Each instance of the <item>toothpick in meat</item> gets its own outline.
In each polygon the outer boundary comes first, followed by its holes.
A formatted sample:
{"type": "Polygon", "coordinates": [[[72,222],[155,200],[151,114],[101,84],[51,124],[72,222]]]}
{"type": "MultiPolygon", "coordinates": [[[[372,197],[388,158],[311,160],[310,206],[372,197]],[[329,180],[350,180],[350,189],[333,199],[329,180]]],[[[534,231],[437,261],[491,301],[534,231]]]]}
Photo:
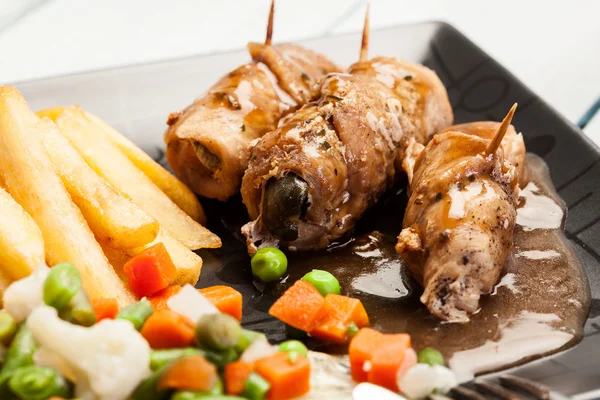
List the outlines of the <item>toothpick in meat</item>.
{"type": "Polygon", "coordinates": [[[369,36],[369,23],[370,5],[370,1],[367,1],[367,6],[364,23],[363,30],[361,48],[360,52],[359,61],[366,61],[368,58],[369,36]]]}
{"type": "Polygon", "coordinates": [[[273,28],[274,14],[275,0],[272,0],[271,2],[268,20],[267,32],[266,36],[265,45],[270,45],[272,41],[273,28]]]}
{"type": "Polygon", "coordinates": [[[508,113],[503,120],[497,132],[492,141],[486,150],[485,155],[494,154],[500,145],[510,125],[518,104],[514,102],[514,104],[511,108],[508,113]]]}

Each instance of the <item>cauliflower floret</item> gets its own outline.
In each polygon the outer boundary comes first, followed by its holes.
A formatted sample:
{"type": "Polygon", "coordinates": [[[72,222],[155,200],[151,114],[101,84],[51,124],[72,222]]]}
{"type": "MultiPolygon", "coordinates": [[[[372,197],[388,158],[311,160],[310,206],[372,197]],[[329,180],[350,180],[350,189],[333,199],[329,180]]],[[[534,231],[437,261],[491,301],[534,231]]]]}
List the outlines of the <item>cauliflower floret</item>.
{"type": "Polygon", "coordinates": [[[365,382],[363,382],[355,386],[352,393],[352,398],[355,400],[373,399],[382,400],[406,400],[405,398],[387,389],[377,385],[365,382]]]}
{"type": "MultiPolygon", "coordinates": [[[[87,328],[71,324],[60,319],[55,309],[47,306],[41,306],[32,311],[27,321],[27,325],[43,352],[50,352],[56,355],[57,363],[64,364],[63,368],[68,368],[75,377],[76,397],[86,400],[125,400],[142,380],[150,375],[149,365],[150,353],[150,346],[127,320],[103,320],[91,327],[87,328]]],[[[36,357],[37,359],[49,359],[46,357],[36,357]]]]}
{"type": "Polygon", "coordinates": [[[203,316],[209,314],[218,314],[219,310],[204,296],[196,289],[188,283],[179,292],[172,296],[167,301],[167,307],[171,310],[185,316],[195,323],[203,316]]]}
{"type": "Polygon", "coordinates": [[[242,361],[250,363],[253,363],[259,359],[268,357],[277,352],[277,347],[270,344],[266,338],[267,337],[257,338],[243,353],[240,359],[242,361]]]}
{"type": "Polygon", "coordinates": [[[39,366],[52,368],[59,372],[62,376],[69,380],[73,382],[76,380],[77,376],[69,364],[61,357],[57,354],[51,351],[46,347],[38,347],[34,354],[34,363],[39,366]]]}
{"type": "Polygon", "coordinates": [[[21,322],[25,320],[34,308],[44,304],[43,297],[43,288],[45,280],[50,270],[47,266],[41,265],[28,276],[13,283],[4,291],[3,300],[4,308],[17,322],[21,322]]]}
{"type": "Polygon", "coordinates": [[[422,399],[433,393],[445,394],[453,387],[457,385],[457,381],[453,372],[444,366],[437,365],[431,366],[427,364],[416,364],[407,371],[399,380],[398,385],[401,391],[411,399],[422,399]]]}

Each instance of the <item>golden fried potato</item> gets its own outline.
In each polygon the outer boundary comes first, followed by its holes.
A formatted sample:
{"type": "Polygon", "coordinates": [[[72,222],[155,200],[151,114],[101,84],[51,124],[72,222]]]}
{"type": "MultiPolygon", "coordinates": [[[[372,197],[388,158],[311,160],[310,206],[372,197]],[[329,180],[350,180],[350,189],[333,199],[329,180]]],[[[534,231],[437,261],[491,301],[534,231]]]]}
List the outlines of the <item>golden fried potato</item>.
{"type": "Polygon", "coordinates": [[[38,225],[43,235],[47,262],[51,265],[67,261],[73,264],[79,271],[82,277],[84,289],[91,298],[114,297],[122,308],[135,300],[134,296],[127,290],[109,263],[79,210],[70,197],[55,170],[42,142],[41,130],[48,129],[49,120],[41,121],[28,107],[20,93],[12,87],[0,86],[0,161],[0,172],[6,185],[7,190],[18,203],[28,212],[38,225]]]}
{"type": "Polygon", "coordinates": [[[0,214],[2,218],[0,225],[0,272],[9,279],[16,280],[26,277],[36,268],[40,265],[45,263],[45,258],[44,243],[41,231],[29,214],[3,189],[0,186],[0,214]]]}
{"type": "Polygon", "coordinates": [[[123,267],[127,261],[128,261],[132,258],[122,249],[117,249],[110,246],[105,242],[99,239],[99,243],[105,255],[114,269],[116,273],[124,284],[128,285],[127,277],[124,272],[123,267]]]}
{"type": "Polygon", "coordinates": [[[159,222],[162,228],[166,229],[172,236],[191,249],[221,247],[221,242],[219,238],[194,220],[184,212],[172,201],[112,143],[106,140],[99,131],[98,126],[89,119],[81,108],[75,106],[66,108],[56,119],[56,123],[62,133],[80,153],[88,164],[113,187],[134,202],[159,222]]]}
{"type": "Polygon", "coordinates": [[[206,217],[199,201],[195,194],[182,182],[172,174],[151,158],[148,154],[138,147],[130,140],[98,117],[86,112],[89,119],[98,126],[98,132],[100,132],[114,144],[122,153],[126,155],[135,166],[143,172],[180,208],[195,220],[204,225],[206,222],[206,217]]]}
{"type": "Polygon", "coordinates": [[[64,111],[65,107],[53,107],[55,108],[51,108],[37,111],[36,115],[41,118],[45,117],[49,118],[53,121],[56,121],[56,118],[64,111]]]}
{"type": "MultiPolygon", "coordinates": [[[[184,184],[172,174],[155,161],[145,152],[137,146],[130,140],[98,117],[90,113],[85,112],[91,123],[95,124],[97,128],[96,132],[103,137],[110,141],[139,169],[175,203],[180,208],[198,222],[202,224],[206,224],[206,218],[202,207],[195,194],[184,184]]],[[[36,113],[41,117],[46,116],[55,121],[66,107],[56,107],[49,109],[41,110],[36,113]]]]}
{"type": "Polygon", "coordinates": [[[2,308],[3,304],[3,295],[6,290],[14,280],[13,280],[7,276],[3,270],[0,270],[0,308],[2,308]]]}
{"type": "Polygon", "coordinates": [[[48,120],[48,127],[42,131],[43,143],[57,172],[75,204],[77,205],[97,238],[116,248],[129,248],[142,246],[154,240],[158,234],[159,228],[158,222],[130,200],[122,195],[113,188],[91,168],[87,164],[78,152],[65,137],[61,135],[58,129],[52,122],[48,120]]]}

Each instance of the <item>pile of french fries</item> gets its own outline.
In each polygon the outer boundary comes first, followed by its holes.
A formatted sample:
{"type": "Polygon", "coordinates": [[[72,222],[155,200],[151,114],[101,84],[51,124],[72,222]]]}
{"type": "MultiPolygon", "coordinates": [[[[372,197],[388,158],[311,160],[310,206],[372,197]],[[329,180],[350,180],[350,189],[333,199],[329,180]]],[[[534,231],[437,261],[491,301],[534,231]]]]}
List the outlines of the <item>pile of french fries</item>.
{"type": "Polygon", "coordinates": [[[123,264],[146,248],[161,241],[165,246],[178,270],[171,284],[197,283],[203,260],[191,250],[221,247],[220,239],[201,225],[206,218],[197,198],[189,189],[128,139],[97,117],[87,113],[78,106],[60,107],[33,113],[19,91],[12,87],[0,86],[0,293],[13,281],[27,276],[38,266],[46,264],[50,266],[63,262],[71,262],[81,273],[84,288],[91,298],[116,298],[121,307],[135,301],[123,273],[123,264]]]}

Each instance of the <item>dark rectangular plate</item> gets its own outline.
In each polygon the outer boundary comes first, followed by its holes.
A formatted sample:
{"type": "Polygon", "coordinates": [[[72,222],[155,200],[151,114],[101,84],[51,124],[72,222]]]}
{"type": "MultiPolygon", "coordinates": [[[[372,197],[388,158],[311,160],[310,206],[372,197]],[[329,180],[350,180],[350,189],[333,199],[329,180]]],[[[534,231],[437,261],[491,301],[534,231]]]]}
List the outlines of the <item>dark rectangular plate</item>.
{"type": "MultiPolygon", "coordinates": [[[[514,369],[513,373],[545,384],[566,395],[576,395],[580,400],[600,397],[600,206],[600,150],[578,129],[540,99],[507,71],[453,27],[443,23],[426,23],[388,28],[372,31],[370,54],[399,57],[423,63],[437,71],[448,90],[457,123],[479,120],[501,120],[512,104],[518,101],[520,107],[512,123],[524,134],[528,150],[542,156],[550,167],[552,179],[569,209],[566,232],[586,266],[593,299],[583,341],[570,350],[514,369]]],[[[101,117],[131,138],[157,159],[162,156],[163,143],[162,136],[168,114],[185,106],[224,74],[248,60],[247,51],[231,52],[54,78],[16,84],[34,109],[63,105],[78,104],[101,117]]],[[[247,258],[241,246],[230,236],[224,242],[237,250],[230,254],[204,252],[205,266],[200,284],[204,286],[226,282],[245,293],[245,322],[254,328],[275,329],[266,313],[265,301],[251,283],[247,258]]],[[[360,40],[359,33],[304,41],[308,47],[324,52],[343,65],[348,65],[357,59],[360,40]]],[[[276,336],[282,332],[270,332],[276,336]]]]}

